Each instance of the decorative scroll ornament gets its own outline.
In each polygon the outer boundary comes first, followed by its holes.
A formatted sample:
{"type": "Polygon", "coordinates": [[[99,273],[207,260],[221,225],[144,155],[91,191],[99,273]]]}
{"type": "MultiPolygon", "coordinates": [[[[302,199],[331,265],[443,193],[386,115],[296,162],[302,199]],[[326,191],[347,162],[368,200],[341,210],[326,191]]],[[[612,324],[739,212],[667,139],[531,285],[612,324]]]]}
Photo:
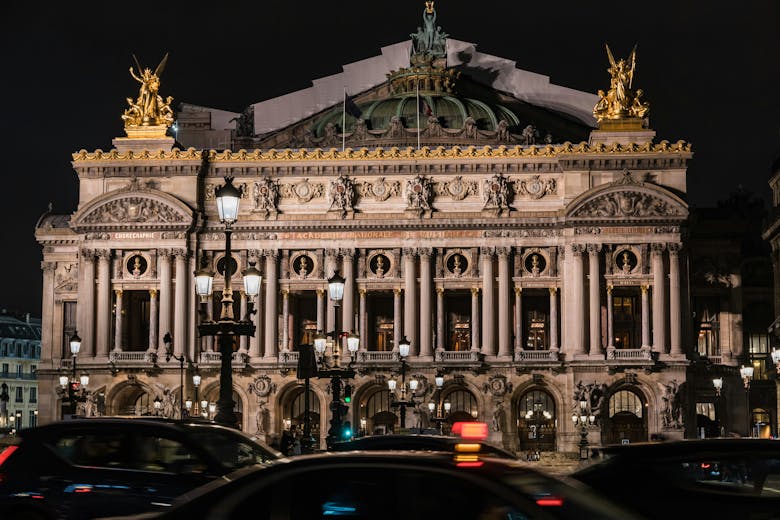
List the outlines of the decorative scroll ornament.
{"type": "Polygon", "coordinates": [[[380,177],[370,184],[366,183],[365,182],[363,192],[368,192],[378,201],[385,201],[391,196],[398,195],[400,188],[400,183],[397,181],[388,182],[384,177],[380,177]]]}
{"type": "Polygon", "coordinates": [[[483,385],[483,392],[486,394],[490,394],[494,397],[501,397],[512,391],[513,384],[503,375],[496,375],[491,377],[489,381],[483,385]]]}
{"type": "Polygon", "coordinates": [[[352,181],[347,177],[341,175],[331,182],[328,195],[330,200],[330,209],[339,212],[343,219],[349,213],[354,211],[353,205],[355,198],[355,193],[352,181]]]}
{"type": "Polygon", "coordinates": [[[260,397],[266,397],[276,391],[276,385],[267,374],[264,374],[259,376],[253,381],[248,384],[248,391],[260,397]]]}
{"type": "Polygon", "coordinates": [[[137,71],[130,67],[130,73],[133,78],[140,83],[139,93],[136,99],[126,98],[129,106],[123,113],[124,127],[129,137],[139,137],[143,138],[156,137],[164,137],[168,128],[173,124],[174,118],[170,105],[173,99],[171,95],[164,99],[159,94],[160,78],[168,58],[167,52],[153,73],[150,68],[142,68],[134,54],[133,58],[137,71]]]}
{"type": "Polygon", "coordinates": [[[519,181],[519,192],[523,195],[530,197],[532,199],[539,199],[549,194],[555,194],[557,191],[557,184],[555,179],[551,178],[544,180],[539,175],[535,175],[528,179],[519,181]]]}

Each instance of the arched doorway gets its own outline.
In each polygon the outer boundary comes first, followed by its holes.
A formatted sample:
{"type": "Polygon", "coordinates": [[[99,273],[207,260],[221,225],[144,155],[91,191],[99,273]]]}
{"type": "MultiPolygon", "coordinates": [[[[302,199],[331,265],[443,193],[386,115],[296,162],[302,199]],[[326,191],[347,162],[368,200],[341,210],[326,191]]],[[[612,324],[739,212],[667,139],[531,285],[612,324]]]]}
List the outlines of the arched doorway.
{"type": "Polygon", "coordinates": [[[450,433],[452,425],[457,422],[464,422],[475,421],[479,415],[479,411],[477,401],[475,397],[470,391],[460,388],[445,392],[442,398],[443,403],[449,403],[448,407],[450,410],[442,426],[442,430],[445,435],[450,433]]]}
{"type": "Polygon", "coordinates": [[[379,389],[367,397],[364,407],[360,407],[363,415],[359,418],[360,422],[360,431],[367,435],[379,435],[393,433],[399,420],[399,419],[390,409],[390,393],[388,389],[379,389]]]}
{"type": "Polygon", "coordinates": [[[602,439],[605,444],[616,444],[642,442],[648,440],[646,412],[643,399],[638,393],[630,389],[622,389],[615,392],[610,396],[608,404],[608,419],[606,427],[602,429],[602,439]]]}
{"type": "MultiPolygon", "coordinates": [[[[283,426],[286,428],[294,429],[302,433],[304,430],[305,423],[306,399],[304,387],[299,387],[291,391],[293,397],[284,408],[283,426]]],[[[309,410],[311,433],[313,440],[313,446],[320,446],[320,402],[318,397],[315,392],[309,389],[309,410]]]]}
{"type": "Polygon", "coordinates": [[[554,401],[551,395],[541,389],[535,389],[529,391],[520,398],[518,405],[518,422],[519,450],[524,451],[554,451],[556,447],[556,410],[554,401]]]}

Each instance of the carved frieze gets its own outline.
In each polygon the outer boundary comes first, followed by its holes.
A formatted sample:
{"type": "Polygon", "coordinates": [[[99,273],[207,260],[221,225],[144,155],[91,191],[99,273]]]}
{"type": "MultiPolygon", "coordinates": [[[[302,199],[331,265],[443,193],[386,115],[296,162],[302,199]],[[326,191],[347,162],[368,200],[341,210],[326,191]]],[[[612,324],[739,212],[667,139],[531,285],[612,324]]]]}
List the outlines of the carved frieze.
{"type": "Polygon", "coordinates": [[[553,195],[557,193],[557,181],[553,178],[542,179],[540,175],[533,175],[533,176],[515,181],[516,191],[520,195],[528,197],[535,200],[543,197],[546,195],[553,195]]]}
{"type": "Polygon", "coordinates": [[[185,216],[175,209],[157,200],[145,197],[129,196],[107,202],[92,211],[83,217],[82,222],[87,224],[122,223],[181,223],[185,221],[185,216]]]}
{"type": "Polygon", "coordinates": [[[314,198],[322,197],[324,192],[324,185],[321,183],[310,183],[308,179],[304,179],[294,184],[282,184],[280,188],[280,193],[283,198],[296,198],[300,203],[304,203],[308,202],[314,198]]]}
{"type": "Polygon", "coordinates": [[[617,191],[598,196],[582,205],[572,216],[577,217],[606,217],[615,218],[628,217],[681,216],[682,212],[680,208],[665,201],[658,197],[648,193],[631,190],[617,191]]]}

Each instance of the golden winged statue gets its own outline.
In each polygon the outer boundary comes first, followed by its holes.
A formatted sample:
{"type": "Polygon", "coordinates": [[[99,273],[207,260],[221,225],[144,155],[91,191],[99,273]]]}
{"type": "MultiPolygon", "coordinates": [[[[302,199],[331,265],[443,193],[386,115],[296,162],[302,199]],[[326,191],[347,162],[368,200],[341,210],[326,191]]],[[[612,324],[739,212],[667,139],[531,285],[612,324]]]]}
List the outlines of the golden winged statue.
{"type": "Polygon", "coordinates": [[[174,121],[173,112],[170,106],[173,99],[171,95],[164,99],[159,94],[160,78],[168,58],[167,52],[153,73],[150,68],[142,68],[137,58],[133,55],[136,70],[131,66],[129,70],[132,77],[140,83],[139,93],[136,99],[126,98],[130,106],[123,113],[122,118],[125,123],[125,129],[136,127],[163,126],[167,129],[174,121]]]}
{"type": "Polygon", "coordinates": [[[641,99],[643,93],[641,89],[633,91],[633,80],[636,67],[636,44],[627,59],[620,59],[616,60],[610,49],[609,45],[605,44],[610,66],[607,70],[611,77],[609,90],[605,93],[602,89],[598,91],[599,99],[593,110],[593,114],[599,122],[605,119],[645,118],[649,110],[649,103],[641,99]]]}

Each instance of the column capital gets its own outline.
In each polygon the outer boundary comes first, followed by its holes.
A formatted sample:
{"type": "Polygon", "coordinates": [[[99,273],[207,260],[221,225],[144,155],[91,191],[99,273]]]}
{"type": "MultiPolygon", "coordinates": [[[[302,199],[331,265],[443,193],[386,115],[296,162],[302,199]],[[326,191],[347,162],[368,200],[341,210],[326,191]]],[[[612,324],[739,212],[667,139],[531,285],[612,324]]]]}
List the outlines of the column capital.
{"type": "MultiPolygon", "coordinates": [[[[154,289],[149,289],[150,298],[151,297],[153,298],[157,296],[159,292],[158,289],[152,288],[154,289]]],[[[117,293],[117,294],[121,294],[122,290],[118,288],[117,293]]]]}
{"type": "Polygon", "coordinates": [[[109,249],[96,249],[95,251],[95,255],[98,259],[103,260],[109,260],[111,257],[111,250],[109,249]]]}
{"type": "Polygon", "coordinates": [[[678,243],[670,243],[665,245],[670,254],[670,256],[677,256],[679,252],[682,248],[682,244],[678,243]]]}
{"type": "Polygon", "coordinates": [[[180,248],[176,248],[178,249],[172,249],[172,254],[179,259],[181,259],[185,260],[189,257],[189,253],[186,249],[180,248]]]}
{"type": "Polygon", "coordinates": [[[551,296],[553,296],[557,294],[558,288],[556,287],[550,287],[549,289],[548,287],[551,296]]]}
{"type": "Polygon", "coordinates": [[[356,252],[352,249],[339,249],[338,252],[341,257],[345,260],[350,259],[348,260],[353,260],[356,255],[356,252]]]}
{"type": "Polygon", "coordinates": [[[265,249],[267,250],[262,250],[262,256],[263,256],[267,259],[275,260],[277,259],[279,255],[278,250],[274,249],[265,249]]]}
{"type": "Polygon", "coordinates": [[[324,253],[325,257],[329,259],[333,259],[338,258],[340,252],[336,249],[325,249],[324,253]]]}
{"type": "Polygon", "coordinates": [[[361,297],[365,297],[365,296],[367,293],[367,289],[364,287],[360,287],[358,290],[358,292],[361,297]]]}
{"type": "Polygon", "coordinates": [[[584,244],[580,244],[574,243],[569,246],[572,253],[576,255],[582,254],[585,250],[586,248],[584,244]]]}
{"type": "Polygon", "coordinates": [[[514,291],[517,295],[521,295],[523,290],[522,286],[516,286],[514,287],[514,291]]]}
{"type": "Polygon", "coordinates": [[[557,250],[557,255],[561,258],[562,261],[565,257],[565,254],[566,250],[565,246],[560,245],[551,249],[553,249],[557,250]]]}
{"type": "Polygon", "coordinates": [[[478,296],[480,292],[480,288],[478,287],[472,287],[471,290],[472,296],[478,296]]]}
{"type": "Polygon", "coordinates": [[[607,294],[611,294],[613,290],[613,286],[612,284],[608,284],[606,288],[606,290],[607,294]]]}
{"type": "Polygon", "coordinates": [[[437,295],[443,295],[445,291],[444,287],[438,286],[437,286],[435,290],[436,290],[437,295]]]}
{"type": "Polygon", "coordinates": [[[500,246],[495,248],[496,255],[500,258],[507,258],[511,252],[511,247],[502,247],[500,246]]]}
{"type": "Polygon", "coordinates": [[[173,255],[173,251],[171,249],[165,248],[160,248],[162,249],[157,249],[157,256],[160,258],[169,258],[173,255]]]}
{"type": "Polygon", "coordinates": [[[402,255],[407,258],[413,257],[417,255],[417,251],[418,252],[416,248],[403,248],[402,251],[402,255]]]}
{"type": "Polygon", "coordinates": [[[433,249],[429,247],[420,247],[422,248],[417,248],[417,252],[418,256],[422,259],[429,260],[433,253],[433,249]]]}
{"type": "Polygon", "coordinates": [[[394,295],[398,295],[402,294],[403,290],[402,288],[398,287],[397,287],[393,289],[393,291],[394,295]]]}
{"type": "Polygon", "coordinates": [[[649,290],[649,286],[645,284],[642,284],[640,287],[641,291],[643,294],[648,292],[649,290]]]}
{"type": "Polygon", "coordinates": [[[652,243],[653,244],[650,244],[651,253],[655,255],[663,253],[665,249],[665,244],[659,243],[652,243]]]}
{"type": "Polygon", "coordinates": [[[81,248],[79,252],[79,257],[85,259],[90,259],[90,260],[94,259],[95,255],[95,250],[90,248],[81,248]]]}
{"type": "Polygon", "coordinates": [[[587,252],[592,256],[597,254],[601,252],[602,246],[601,244],[587,244],[587,252]]]}
{"type": "Polygon", "coordinates": [[[317,296],[323,296],[326,294],[326,290],[323,288],[318,288],[314,290],[316,291],[317,296]]]}
{"type": "Polygon", "coordinates": [[[483,246],[479,248],[480,255],[486,257],[490,257],[495,254],[497,248],[493,247],[487,246],[483,246]]]}
{"type": "Polygon", "coordinates": [[[41,269],[44,273],[51,273],[55,271],[57,266],[57,262],[43,261],[39,264],[41,269]]]}

